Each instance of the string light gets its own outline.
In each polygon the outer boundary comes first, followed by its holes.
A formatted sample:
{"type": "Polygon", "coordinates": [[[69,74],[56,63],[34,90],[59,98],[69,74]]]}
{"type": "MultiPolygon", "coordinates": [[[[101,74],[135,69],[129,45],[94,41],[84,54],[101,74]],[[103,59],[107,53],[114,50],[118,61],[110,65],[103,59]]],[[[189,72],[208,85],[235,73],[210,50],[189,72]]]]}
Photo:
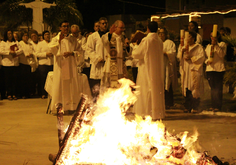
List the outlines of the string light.
{"type": "MultiPolygon", "coordinates": [[[[225,11],[221,11],[205,12],[194,12],[179,14],[172,14],[164,16],[161,16],[162,19],[168,18],[172,18],[182,16],[189,16],[189,21],[191,21],[191,17],[197,17],[195,16],[200,17],[202,16],[200,15],[209,14],[227,14],[231,12],[235,12],[236,10],[236,9],[232,9],[232,10],[225,11]]],[[[161,17],[157,15],[152,15],[151,18],[151,20],[158,19],[161,17]]]]}

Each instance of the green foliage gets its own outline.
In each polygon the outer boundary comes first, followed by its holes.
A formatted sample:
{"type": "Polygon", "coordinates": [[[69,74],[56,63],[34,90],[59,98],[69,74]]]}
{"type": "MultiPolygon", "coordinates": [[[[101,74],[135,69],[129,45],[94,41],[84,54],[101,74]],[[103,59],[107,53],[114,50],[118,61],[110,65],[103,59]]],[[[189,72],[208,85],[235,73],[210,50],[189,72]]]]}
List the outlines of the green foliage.
{"type": "Polygon", "coordinates": [[[226,66],[226,71],[224,77],[224,83],[227,84],[233,84],[234,87],[236,87],[236,64],[232,65],[234,66],[226,66]]]}
{"type": "MultiPolygon", "coordinates": [[[[46,23],[51,27],[51,31],[53,32],[57,31],[60,22],[64,20],[68,20],[70,23],[79,25],[79,26],[83,25],[83,19],[81,14],[78,10],[74,0],[44,0],[43,2],[47,3],[51,3],[55,2],[57,6],[51,6],[53,7],[43,9],[43,15],[44,23],[46,23]]],[[[6,28],[10,28],[15,29],[19,26],[21,25],[25,25],[29,27],[31,25],[33,18],[32,13],[32,9],[19,5],[21,3],[26,3],[34,1],[32,0],[7,0],[1,4],[0,7],[0,24],[5,26],[6,28]]]]}
{"type": "Polygon", "coordinates": [[[230,37],[232,36],[223,36],[222,39],[225,43],[232,45],[234,47],[236,47],[236,38],[230,37]]]}

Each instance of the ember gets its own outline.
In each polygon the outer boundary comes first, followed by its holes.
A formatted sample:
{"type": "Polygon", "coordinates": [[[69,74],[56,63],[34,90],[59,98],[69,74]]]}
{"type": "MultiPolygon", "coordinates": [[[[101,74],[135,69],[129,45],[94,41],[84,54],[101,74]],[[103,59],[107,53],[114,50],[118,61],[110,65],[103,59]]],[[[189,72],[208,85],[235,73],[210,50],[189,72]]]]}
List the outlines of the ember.
{"type": "Polygon", "coordinates": [[[146,116],[144,120],[141,116],[130,113],[130,105],[133,105],[137,99],[136,94],[130,87],[134,87],[134,83],[125,79],[120,79],[119,82],[122,86],[118,89],[108,89],[103,95],[99,97],[95,106],[91,107],[86,106],[86,99],[82,97],[79,107],[73,117],[62,142],[54,164],[59,165],[99,164],[104,165],[130,165],[145,164],[150,165],[167,164],[172,165],[181,164],[194,165],[192,164],[207,165],[215,165],[216,163],[205,153],[200,153],[196,151],[195,143],[197,140],[198,134],[197,132],[193,135],[189,137],[187,132],[175,136],[168,133],[164,125],[161,121],[153,121],[150,116],[146,116]]]}

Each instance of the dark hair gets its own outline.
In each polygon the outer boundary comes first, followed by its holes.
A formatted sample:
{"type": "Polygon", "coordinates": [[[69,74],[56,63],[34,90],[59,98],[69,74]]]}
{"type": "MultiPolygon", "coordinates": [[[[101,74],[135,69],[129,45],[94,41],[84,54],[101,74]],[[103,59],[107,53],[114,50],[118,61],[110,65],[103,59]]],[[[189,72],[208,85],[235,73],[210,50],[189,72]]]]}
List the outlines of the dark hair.
{"type": "Polygon", "coordinates": [[[191,37],[194,38],[195,43],[197,38],[197,33],[194,31],[189,31],[189,35],[193,36],[191,37]]]}
{"type": "Polygon", "coordinates": [[[101,20],[106,20],[107,22],[107,18],[105,17],[100,17],[99,19],[99,23],[101,20]]]}
{"type": "Polygon", "coordinates": [[[60,24],[60,28],[61,27],[63,23],[69,23],[69,21],[65,20],[61,22],[60,22],[59,26],[60,24]]]}
{"type": "Polygon", "coordinates": [[[157,32],[158,28],[158,23],[154,21],[152,21],[148,23],[148,27],[151,33],[152,32],[157,32]]]}
{"type": "Polygon", "coordinates": [[[29,33],[30,38],[32,34],[36,34],[38,37],[38,32],[36,30],[32,29],[29,33]]]}
{"type": "MultiPolygon", "coordinates": [[[[10,31],[12,32],[12,36],[13,34],[13,31],[9,29],[8,29],[4,32],[4,36],[3,41],[5,41],[5,43],[8,39],[7,33],[10,31]]],[[[12,37],[12,41],[15,41],[14,36],[13,36],[12,37]]]]}
{"type": "Polygon", "coordinates": [[[26,30],[22,31],[21,32],[20,37],[20,41],[21,41],[25,33],[27,33],[28,37],[29,37],[29,35],[28,31],[24,31],[26,30]]]}
{"type": "Polygon", "coordinates": [[[45,33],[49,33],[49,34],[51,33],[47,30],[46,30],[42,32],[42,37],[44,40],[44,35],[45,33]]]}
{"type": "Polygon", "coordinates": [[[188,22],[194,24],[195,28],[195,32],[198,33],[199,33],[198,24],[198,23],[194,21],[192,21],[188,22]]]}
{"type": "Polygon", "coordinates": [[[165,33],[166,38],[168,38],[168,32],[166,28],[164,27],[159,28],[164,30],[164,35],[165,33]]]}
{"type": "Polygon", "coordinates": [[[225,27],[225,31],[227,35],[230,35],[231,33],[231,29],[229,27],[225,27]]]}

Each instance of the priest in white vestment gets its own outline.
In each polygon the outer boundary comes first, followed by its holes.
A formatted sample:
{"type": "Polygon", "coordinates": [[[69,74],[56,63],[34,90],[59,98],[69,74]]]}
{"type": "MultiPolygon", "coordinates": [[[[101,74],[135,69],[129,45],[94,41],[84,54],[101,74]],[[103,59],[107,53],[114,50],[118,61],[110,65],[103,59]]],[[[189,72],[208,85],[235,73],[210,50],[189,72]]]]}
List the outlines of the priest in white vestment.
{"type": "Polygon", "coordinates": [[[165,105],[166,109],[168,109],[172,106],[174,105],[174,97],[173,93],[177,87],[178,85],[177,71],[176,58],[176,48],[175,44],[172,40],[168,39],[168,32],[166,28],[160,28],[159,32],[159,36],[163,42],[164,63],[164,69],[165,95],[165,105]]]}
{"type": "Polygon", "coordinates": [[[56,111],[56,104],[58,103],[62,103],[64,111],[65,110],[76,110],[77,107],[81,97],[81,94],[79,93],[78,84],[78,72],[77,68],[78,60],[77,62],[78,51],[80,47],[76,38],[70,35],[69,34],[69,22],[65,21],[61,23],[60,28],[61,32],[55,37],[52,40],[49,45],[50,49],[54,56],[53,80],[53,86],[51,108],[53,113],[57,112],[56,111]]]}
{"type": "Polygon", "coordinates": [[[124,24],[121,20],[117,20],[112,26],[109,32],[104,35],[103,34],[102,40],[104,47],[104,57],[105,61],[104,70],[103,69],[101,84],[104,89],[111,87],[114,88],[118,87],[118,79],[123,78],[127,78],[127,69],[125,63],[126,58],[124,57],[128,57],[128,52],[126,51],[125,40],[123,33],[125,29],[125,25],[124,24]]]}
{"type": "Polygon", "coordinates": [[[96,98],[99,94],[99,89],[102,76],[103,69],[104,65],[103,46],[103,44],[101,38],[107,32],[108,24],[107,18],[103,17],[102,16],[99,20],[99,25],[100,23],[99,30],[93,33],[88,37],[87,41],[85,54],[89,56],[91,66],[90,75],[90,87],[92,92],[93,98],[96,98]]]}
{"type": "Polygon", "coordinates": [[[181,85],[182,89],[182,93],[185,98],[185,102],[184,104],[185,108],[184,112],[193,112],[195,113],[199,111],[198,109],[200,102],[200,97],[203,93],[204,92],[203,85],[204,87],[203,80],[203,64],[205,59],[205,55],[203,47],[199,44],[195,43],[197,34],[193,31],[189,31],[189,36],[185,42],[186,44],[183,46],[180,45],[177,56],[179,59],[180,63],[181,85]]]}
{"type": "Polygon", "coordinates": [[[165,113],[164,90],[164,69],[163,48],[163,44],[157,33],[158,27],[157,22],[153,21],[148,24],[148,35],[142,39],[141,43],[134,48],[132,55],[134,59],[139,59],[138,69],[137,84],[140,94],[137,101],[134,105],[133,109],[135,113],[144,117],[145,116],[150,115],[153,120],[162,119],[165,117],[165,113]]]}

